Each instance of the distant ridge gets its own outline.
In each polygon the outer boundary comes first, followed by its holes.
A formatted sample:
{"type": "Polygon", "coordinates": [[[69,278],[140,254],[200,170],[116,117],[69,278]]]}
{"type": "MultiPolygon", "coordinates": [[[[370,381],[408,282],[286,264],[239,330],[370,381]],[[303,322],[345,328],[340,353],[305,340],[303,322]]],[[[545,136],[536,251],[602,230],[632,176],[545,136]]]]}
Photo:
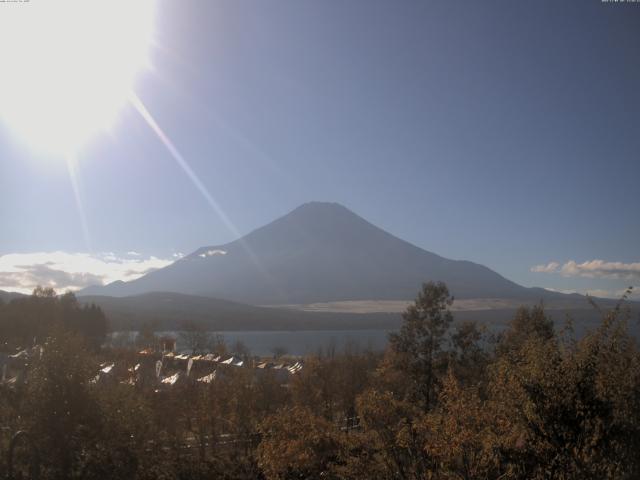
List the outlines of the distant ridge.
{"type": "Polygon", "coordinates": [[[338,203],[311,202],[302,205],[289,213],[229,244],[203,247],[170,265],[130,282],[118,282],[105,286],[86,288],[80,295],[96,295],[127,296],[159,291],[205,296],[256,305],[302,304],[354,300],[405,300],[414,298],[422,283],[429,280],[445,281],[456,298],[498,298],[521,299],[567,297],[543,289],[522,287],[484,266],[465,260],[450,260],[406,242],[379,228],[338,203]]]}
{"type": "Polygon", "coordinates": [[[13,292],[8,292],[1,290],[0,291],[0,300],[6,303],[14,299],[19,298],[24,296],[25,295],[19,293],[13,292]]]}

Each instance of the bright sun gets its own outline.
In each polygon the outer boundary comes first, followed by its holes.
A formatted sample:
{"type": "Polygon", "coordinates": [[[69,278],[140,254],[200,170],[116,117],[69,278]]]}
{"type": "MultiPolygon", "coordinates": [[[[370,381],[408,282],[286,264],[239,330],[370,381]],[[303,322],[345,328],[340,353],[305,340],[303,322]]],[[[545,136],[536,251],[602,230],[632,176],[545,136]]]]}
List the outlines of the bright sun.
{"type": "Polygon", "coordinates": [[[148,54],[153,32],[156,0],[33,0],[29,2],[4,4],[0,13],[0,120],[32,148],[53,155],[67,157],[73,155],[95,134],[109,128],[130,96],[137,74],[149,65],[148,54]]]}

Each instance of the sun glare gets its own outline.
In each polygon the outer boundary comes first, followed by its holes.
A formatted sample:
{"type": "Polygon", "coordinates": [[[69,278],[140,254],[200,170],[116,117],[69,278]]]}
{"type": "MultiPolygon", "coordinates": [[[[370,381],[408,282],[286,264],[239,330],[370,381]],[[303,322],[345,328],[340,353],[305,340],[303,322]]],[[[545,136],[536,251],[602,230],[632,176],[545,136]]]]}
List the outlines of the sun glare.
{"type": "Polygon", "coordinates": [[[119,112],[127,101],[137,76],[149,63],[148,54],[153,32],[155,8],[155,0],[48,0],[4,4],[0,15],[0,118],[7,127],[35,150],[62,157],[72,156],[94,135],[111,127],[119,112]]]}

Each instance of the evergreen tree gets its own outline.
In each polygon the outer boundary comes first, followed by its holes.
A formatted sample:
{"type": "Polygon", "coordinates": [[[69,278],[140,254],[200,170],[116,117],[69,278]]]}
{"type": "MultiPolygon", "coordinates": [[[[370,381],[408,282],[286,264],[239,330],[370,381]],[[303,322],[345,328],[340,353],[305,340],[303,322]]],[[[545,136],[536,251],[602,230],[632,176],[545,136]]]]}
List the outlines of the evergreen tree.
{"type": "Polygon", "coordinates": [[[414,304],[409,306],[403,315],[404,322],[399,332],[389,335],[390,347],[395,355],[395,366],[405,371],[411,380],[410,393],[414,400],[420,403],[425,410],[429,409],[436,398],[435,392],[437,384],[436,372],[442,365],[442,348],[445,336],[452,322],[453,317],[449,308],[453,302],[453,298],[449,293],[447,286],[441,282],[425,283],[414,304]]]}

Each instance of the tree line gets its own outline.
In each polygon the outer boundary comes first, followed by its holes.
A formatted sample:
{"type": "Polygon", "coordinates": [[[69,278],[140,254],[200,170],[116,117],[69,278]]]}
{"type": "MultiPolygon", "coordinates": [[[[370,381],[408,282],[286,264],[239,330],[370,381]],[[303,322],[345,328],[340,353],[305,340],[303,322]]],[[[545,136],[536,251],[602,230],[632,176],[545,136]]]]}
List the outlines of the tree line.
{"type": "Polygon", "coordinates": [[[56,328],[81,335],[93,349],[100,347],[105,340],[108,330],[108,322],[106,316],[99,307],[93,304],[81,305],[71,291],[58,296],[53,288],[37,287],[31,295],[14,299],[7,303],[0,301],[0,338],[3,342],[0,346],[1,351],[9,352],[18,348],[27,348],[45,341],[52,330],[56,328]]]}

